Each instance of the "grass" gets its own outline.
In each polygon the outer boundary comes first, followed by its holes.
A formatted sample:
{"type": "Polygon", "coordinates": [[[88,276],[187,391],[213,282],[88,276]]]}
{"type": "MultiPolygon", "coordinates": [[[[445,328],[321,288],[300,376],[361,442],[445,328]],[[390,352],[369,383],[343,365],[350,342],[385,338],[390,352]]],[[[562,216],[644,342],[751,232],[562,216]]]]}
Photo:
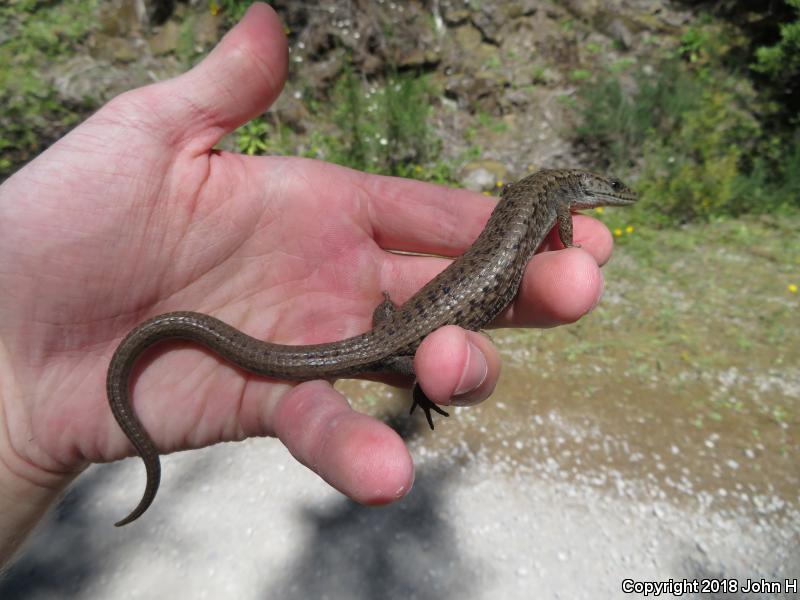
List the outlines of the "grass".
{"type": "Polygon", "coordinates": [[[85,112],[95,105],[95,99],[87,98],[79,106],[67,106],[55,93],[45,73],[53,65],[70,56],[95,25],[95,15],[99,0],[67,0],[57,3],[44,2],[40,0],[9,0],[0,6],[0,31],[6,33],[0,47],[0,105],[4,106],[0,114],[0,178],[7,177],[13,170],[32,158],[76,123],[85,112]]]}
{"type": "Polygon", "coordinates": [[[787,441],[785,431],[773,431],[770,423],[781,425],[799,418],[796,396],[765,393],[756,382],[772,378],[783,369],[792,369],[800,360],[793,326],[800,303],[798,295],[789,289],[800,271],[800,240],[786,234],[786,230],[798,230],[800,219],[792,216],[779,228],[769,219],[719,220],[711,224],[662,231],[628,240],[624,253],[631,258],[612,268],[608,278],[623,281],[618,301],[598,308],[598,328],[622,318],[616,337],[637,351],[642,383],[656,383],[667,394],[679,398],[687,377],[700,384],[692,408],[697,422],[718,421],[733,413],[747,413],[754,423],[762,423],[761,435],[779,435],[787,441]],[[717,378],[735,370],[746,382],[738,389],[717,378]]]}
{"type": "Polygon", "coordinates": [[[229,27],[237,23],[244,15],[247,10],[254,0],[211,0],[210,7],[212,14],[223,14],[225,20],[229,27]]]}
{"type": "Polygon", "coordinates": [[[443,183],[453,183],[455,179],[450,165],[440,159],[441,143],[435,136],[430,121],[432,99],[436,93],[425,76],[411,74],[393,75],[383,82],[367,82],[347,67],[333,86],[327,101],[308,101],[307,105],[315,121],[321,124],[307,138],[296,134],[288,127],[267,116],[247,124],[235,132],[238,145],[243,152],[250,154],[298,154],[321,159],[368,172],[416,178],[443,183]]]}
{"type": "Polygon", "coordinates": [[[770,120],[779,108],[756,89],[746,74],[729,67],[723,60],[732,43],[724,29],[709,25],[699,25],[688,30],[678,51],[664,56],[651,68],[628,69],[634,86],[624,86],[618,73],[625,72],[626,66],[613,65],[581,89],[578,106],[582,118],[576,139],[596,155],[608,157],[604,166],[621,175],[634,173],[639,177],[636,186],[642,197],[638,208],[639,221],[669,225],[747,213],[790,212],[800,209],[800,131],[775,131],[770,120]]]}

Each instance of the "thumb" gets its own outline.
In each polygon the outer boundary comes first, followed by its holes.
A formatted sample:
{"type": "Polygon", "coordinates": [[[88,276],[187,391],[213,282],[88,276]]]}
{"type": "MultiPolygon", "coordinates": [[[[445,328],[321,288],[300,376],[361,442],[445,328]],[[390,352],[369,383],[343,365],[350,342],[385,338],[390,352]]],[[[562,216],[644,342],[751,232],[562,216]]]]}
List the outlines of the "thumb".
{"type": "Polygon", "coordinates": [[[154,109],[152,115],[158,122],[156,126],[174,146],[192,147],[205,153],[225,135],[266,110],[279,95],[286,81],[288,48],[283,26],[274,10],[266,4],[258,2],[252,5],[238,24],[229,31],[209,55],[190,71],[176,78],[133,92],[148,96],[144,101],[154,109]]]}

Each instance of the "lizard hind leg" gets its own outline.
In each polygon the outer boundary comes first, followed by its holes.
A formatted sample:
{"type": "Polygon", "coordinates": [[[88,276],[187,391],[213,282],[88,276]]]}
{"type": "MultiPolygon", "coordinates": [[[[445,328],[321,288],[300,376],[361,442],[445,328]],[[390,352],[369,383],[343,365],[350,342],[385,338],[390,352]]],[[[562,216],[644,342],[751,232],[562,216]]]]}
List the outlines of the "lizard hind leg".
{"type": "MultiPolygon", "coordinates": [[[[431,412],[432,411],[449,418],[449,413],[448,413],[428,398],[417,381],[415,380],[412,395],[412,403],[409,414],[413,414],[414,410],[419,406],[424,413],[431,430],[435,429],[434,428],[433,418],[431,412]]],[[[415,376],[413,364],[413,355],[403,355],[393,357],[390,362],[389,370],[393,372],[409,376],[415,376]]]]}
{"type": "Polygon", "coordinates": [[[373,312],[372,319],[373,328],[392,320],[391,319],[398,310],[398,306],[392,301],[388,291],[383,291],[384,300],[376,306],[373,312]]]}
{"type": "Polygon", "coordinates": [[[429,399],[422,389],[418,382],[415,382],[412,394],[413,401],[409,414],[413,413],[418,405],[424,413],[427,421],[431,430],[434,430],[434,424],[431,412],[432,411],[449,418],[449,413],[444,410],[438,405],[429,399]]]}

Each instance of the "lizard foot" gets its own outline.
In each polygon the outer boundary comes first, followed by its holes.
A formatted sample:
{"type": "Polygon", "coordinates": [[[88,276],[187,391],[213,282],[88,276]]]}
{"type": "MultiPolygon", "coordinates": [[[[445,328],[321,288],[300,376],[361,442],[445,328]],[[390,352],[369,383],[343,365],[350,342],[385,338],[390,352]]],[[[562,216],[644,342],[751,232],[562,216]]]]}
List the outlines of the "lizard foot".
{"type": "Polygon", "coordinates": [[[424,413],[431,430],[434,430],[434,425],[431,412],[432,410],[445,417],[449,417],[449,413],[430,400],[422,390],[418,383],[415,383],[412,394],[413,400],[409,414],[412,414],[418,405],[424,413]]]}

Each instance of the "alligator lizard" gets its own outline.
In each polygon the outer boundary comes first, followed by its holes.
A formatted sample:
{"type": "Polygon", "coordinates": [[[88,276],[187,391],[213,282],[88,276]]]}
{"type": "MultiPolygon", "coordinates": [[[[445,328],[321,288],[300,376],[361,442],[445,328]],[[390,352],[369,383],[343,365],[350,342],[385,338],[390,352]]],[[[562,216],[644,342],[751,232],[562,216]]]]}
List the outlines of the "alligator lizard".
{"type": "MultiPolygon", "coordinates": [[[[391,372],[414,376],[413,355],[423,338],[441,326],[452,323],[473,331],[487,326],[515,297],[528,261],[555,223],[564,247],[572,246],[572,220],[570,211],[604,205],[621,206],[635,203],[636,195],[619,180],[580,170],[541,170],[503,188],[501,196],[484,229],[473,244],[458,258],[401,306],[396,306],[387,295],[373,313],[373,328],[365,333],[336,342],[311,345],[277,345],[253,338],[211,316],[193,312],[172,312],[157,316],[137,326],[123,339],[111,360],[107,376],[107,395],[114,416],[145,464],[147,477],[145,492],[136,508],[115,526],[122,526],[140,517],[154,500],[160,480],[160,464],[158,450],[136,416],[130,401],[129,379],[134,363],[147,348],[166,339],[184,339],[199,343],[240,368],[257,375],[295,381],[353,376],[364,373],[391,372]]],[[[430,409],[447,415],[427,398],[416,383],[412,410],[419,404],[431,425],[430,409]]]]}

